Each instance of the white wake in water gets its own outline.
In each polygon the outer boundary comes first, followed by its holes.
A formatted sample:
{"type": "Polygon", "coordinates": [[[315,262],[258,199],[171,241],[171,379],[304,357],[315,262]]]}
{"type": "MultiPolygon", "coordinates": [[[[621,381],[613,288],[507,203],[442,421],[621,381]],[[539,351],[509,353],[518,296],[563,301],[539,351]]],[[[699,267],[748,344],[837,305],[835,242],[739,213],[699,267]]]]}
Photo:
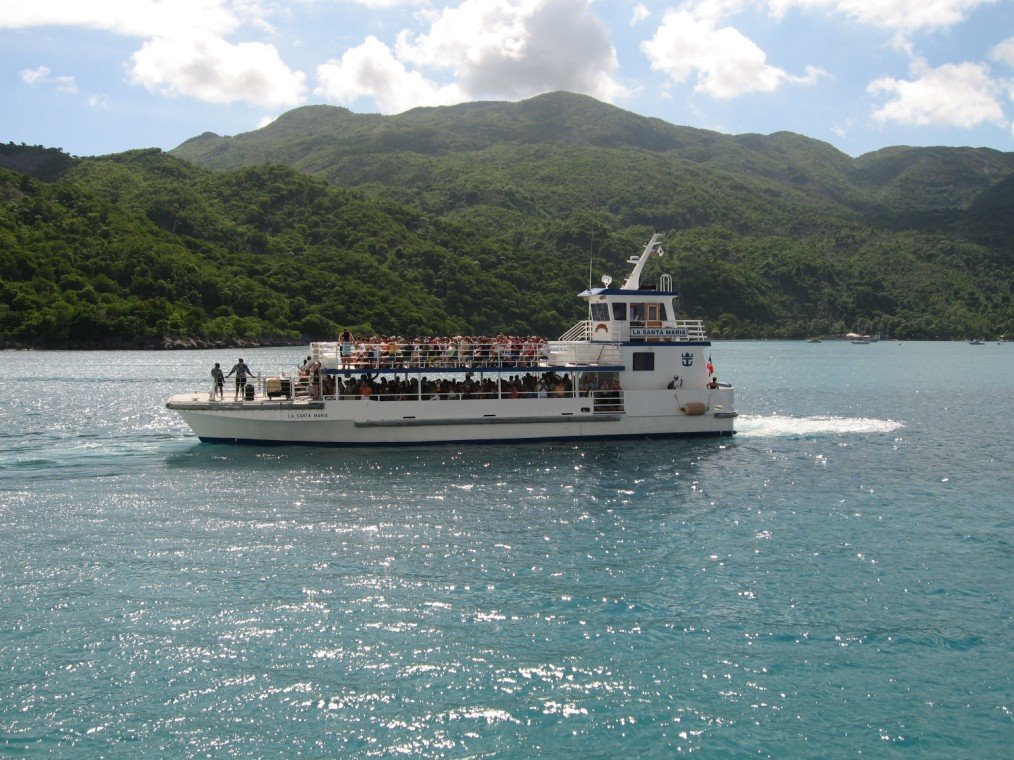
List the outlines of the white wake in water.
{"type": "Polygon", "coordinates": [[[742,415],[737,419],[735,427],[737,436],[760,437],[772,437],[879,433],[889,433],[903,427],[905,423],[898,421],[867,418],[853,418],[829,416],[800,417],[748,415],[742,415]]]}

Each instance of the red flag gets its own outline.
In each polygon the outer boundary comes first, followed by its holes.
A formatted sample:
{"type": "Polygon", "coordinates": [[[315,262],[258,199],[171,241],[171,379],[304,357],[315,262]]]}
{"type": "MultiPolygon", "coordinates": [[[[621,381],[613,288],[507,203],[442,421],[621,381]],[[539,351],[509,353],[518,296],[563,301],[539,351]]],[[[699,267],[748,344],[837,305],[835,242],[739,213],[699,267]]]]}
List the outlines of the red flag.
{"type": "Polygon", "coordinates": [[[714,368],[710,354],[706,366],[707,371],[709,375],[714,374],[714,368]]]}

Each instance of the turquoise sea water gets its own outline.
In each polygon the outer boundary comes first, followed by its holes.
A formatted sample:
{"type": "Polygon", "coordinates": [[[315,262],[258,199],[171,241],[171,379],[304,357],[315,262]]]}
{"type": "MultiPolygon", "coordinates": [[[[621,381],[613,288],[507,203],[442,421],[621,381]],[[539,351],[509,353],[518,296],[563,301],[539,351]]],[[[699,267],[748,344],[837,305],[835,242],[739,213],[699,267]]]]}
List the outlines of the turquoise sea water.
{"type": "MultiPolygon", "coordinates": [[[[1014,735],[1012,601],[1014,597],[1014,344],[884,343],[871,345],[729,342],[713,346],[717,375],[738,386],[739,435],[721,440],[355,450],[202,446],[163,405],[170,392],[203,387],[214,360],[231,367],[237,352],[2,352],[0,358],[0,755],[87,757],[670,757],[697,750],[707,757],[997,757],[1007,754],[1014,735]]],[[[290,367],[303,357],[299,348],[244,351],[255,372],[290,367]]]]}

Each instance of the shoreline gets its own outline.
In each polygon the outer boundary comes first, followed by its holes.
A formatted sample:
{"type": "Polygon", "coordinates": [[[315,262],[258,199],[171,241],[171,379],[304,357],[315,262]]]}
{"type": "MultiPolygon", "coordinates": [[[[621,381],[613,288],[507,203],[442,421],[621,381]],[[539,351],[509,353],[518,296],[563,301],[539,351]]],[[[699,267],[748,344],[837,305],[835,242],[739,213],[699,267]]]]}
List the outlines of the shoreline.
{"type": "Polygon", "coordinates": [[[77,351],[126,350],[133,351],[229,349],[290,347],[307,345],[311,340],[307,339],[279,338],[275,339],[240,339],[230,340],[191,338],[164,338],[160,340],[108,339],[96,341],[76,342],[59,345],[44,345],[23,343],[15,341],[3,344],[0,349],[6,351],[77,351]]]}

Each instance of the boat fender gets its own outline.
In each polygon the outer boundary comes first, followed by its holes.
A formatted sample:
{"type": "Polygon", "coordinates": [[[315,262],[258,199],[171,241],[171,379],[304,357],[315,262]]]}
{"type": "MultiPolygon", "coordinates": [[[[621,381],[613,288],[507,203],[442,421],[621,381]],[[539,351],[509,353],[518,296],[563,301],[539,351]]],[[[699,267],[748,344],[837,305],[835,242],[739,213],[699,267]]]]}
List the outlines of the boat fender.
{"type": "Polygon", "coordinates": [[[697,402],[689,402],[680,407],[680,408],[683,413],[689,416],[697,416],[704,415],[707,410],[707,406],[703,403],[697,402]]]}

